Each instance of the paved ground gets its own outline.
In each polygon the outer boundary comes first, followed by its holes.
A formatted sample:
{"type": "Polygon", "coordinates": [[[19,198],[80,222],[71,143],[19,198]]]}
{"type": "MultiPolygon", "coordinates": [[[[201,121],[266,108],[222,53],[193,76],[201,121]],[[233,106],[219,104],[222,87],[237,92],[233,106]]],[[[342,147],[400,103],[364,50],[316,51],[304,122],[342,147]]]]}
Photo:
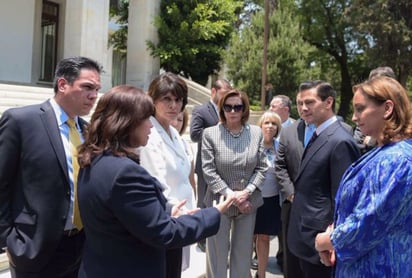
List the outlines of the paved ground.
{"type": "MultiPolygon", "coordinates": [[[[182,278],[204,278],[205,276],[206,261],[205,254],[200,251],[195,245],[191,245],[191,264],[189,269],[182,273],[182,278]]],[[[282,273],[277,265],[275,256],[278,249],[278,241],[275,236],[271,241],[269,259],[268,268],[266,274],[266,278],[278,278],[283,277],[282,273]]],[[[254,277],[255,271],[251,270],[252,277],[254,277]]]]}
{"type": "MultiPolygon", "coordinates": [[[[205,268],[206,262],[205,253],[201,252],[195,245],[191,245],[191,264],[189,269],[182,273],[182,278],[204,278],[205,271],[206,267],[205,268]]],[[[278,241],[275,236],[271,241],[269,260],[268,268],[266,274],[266,278],[278,278],[283,277],[282,273],[277,265],[275,256],[277,251],[278,245],[278,241]]],[[[0,272],[0,278],[11,278],[9,271],[0,272]]],[[[252,278],[256,271],[251,270],[252,278]]]]}

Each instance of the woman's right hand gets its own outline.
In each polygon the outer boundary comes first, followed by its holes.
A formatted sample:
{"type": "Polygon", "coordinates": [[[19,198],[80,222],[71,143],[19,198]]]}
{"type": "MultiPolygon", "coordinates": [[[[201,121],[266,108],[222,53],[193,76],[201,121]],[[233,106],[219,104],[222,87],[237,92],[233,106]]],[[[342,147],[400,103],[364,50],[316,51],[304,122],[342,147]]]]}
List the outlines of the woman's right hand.
{"type": "Polygon", "coordinates": [[[253,207],[252,203],[249,201],[247,200],[245,201],[237,206],[239,210],[242,214],[245,214],[250,213],[253,207]]]}

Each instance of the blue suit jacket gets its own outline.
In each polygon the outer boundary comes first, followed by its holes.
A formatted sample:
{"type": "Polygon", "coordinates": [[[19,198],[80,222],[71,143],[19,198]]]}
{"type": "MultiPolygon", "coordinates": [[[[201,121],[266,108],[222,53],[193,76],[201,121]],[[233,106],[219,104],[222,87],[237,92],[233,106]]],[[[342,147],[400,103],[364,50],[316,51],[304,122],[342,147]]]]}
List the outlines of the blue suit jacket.
{"type": "Polygon", "coordinates": [[[313,264],[320,264],[320,259],[318,253],[315,249],[315,236],[320,232],[326,230],[327,226],[333,222],[333,215],[335,203],[335,196],[341,179],[346,169],[361,155],[352,136],[342,125],[340,121],[336,121],[323,131],[303,155],[297,176],[294,182],[295,188],[295,196],[292,205],[287,239],[290,250],[296,256],[313,264]]]}
{"type": "MultiPolygon", "coordinates": [[[[42,104],[10,109],[3,114],[0,123],[0,240],[1,246],[6,246],[15,264],[20,271],[30,271],[35,272],[44,267],[54,253],[63,233],[70,203],[70,186],[65,153],[54,111],[48,100],[42,104]]],[[[80,125],[84,125],[86,121],[79,121],[80,125]]]]}
{"type": "Polygon", "coordinates": [[[108,154],[103,154],[93,159],[91,166],[80,170],[78,184],[79,207],[83,222],[86,235],[86,240],[81,268],[79,273],[80,277],[165,277],[165,271],[166,267],[165,258],[166,249],[183,247],[199,240],[217,233],[220,221],[220,214],[216,208],[203,209],[192,216],[187,215],[172,219],[167,211],[166,199],[162,193],[160,183],[135,161],[126,157],[118,157],[108,154]]]}

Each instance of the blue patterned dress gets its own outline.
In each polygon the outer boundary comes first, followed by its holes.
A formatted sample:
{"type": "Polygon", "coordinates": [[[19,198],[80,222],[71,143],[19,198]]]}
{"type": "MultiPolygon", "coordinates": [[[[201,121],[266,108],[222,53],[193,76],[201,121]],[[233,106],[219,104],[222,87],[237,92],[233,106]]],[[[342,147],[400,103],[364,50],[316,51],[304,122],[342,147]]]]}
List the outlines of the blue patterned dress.
{"type": "Polygon", "coordinates": [[[412,140],[406,140],[385,145],[374,149],[362,157],[347,170],[342,180],[336,197],[335,228],[330,237],[337,254],[336,277],[412,277],[412,140]]]}

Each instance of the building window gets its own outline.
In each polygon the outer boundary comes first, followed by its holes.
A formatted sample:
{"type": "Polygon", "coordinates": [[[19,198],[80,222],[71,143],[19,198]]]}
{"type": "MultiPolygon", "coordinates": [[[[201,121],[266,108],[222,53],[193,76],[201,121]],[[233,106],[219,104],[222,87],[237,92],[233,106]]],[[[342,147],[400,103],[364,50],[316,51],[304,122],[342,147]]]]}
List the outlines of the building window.
{"type": "Polygon", "coordinates": [[[41,70],[40,81],[51,82],[53,81],[54,72],[56,64],[57,50],[57,36],[58,30],[59,8],[58,4],[51,2],[47,1],[43,1],[42,18],[42,41],[41,64],[41,70]]]}

